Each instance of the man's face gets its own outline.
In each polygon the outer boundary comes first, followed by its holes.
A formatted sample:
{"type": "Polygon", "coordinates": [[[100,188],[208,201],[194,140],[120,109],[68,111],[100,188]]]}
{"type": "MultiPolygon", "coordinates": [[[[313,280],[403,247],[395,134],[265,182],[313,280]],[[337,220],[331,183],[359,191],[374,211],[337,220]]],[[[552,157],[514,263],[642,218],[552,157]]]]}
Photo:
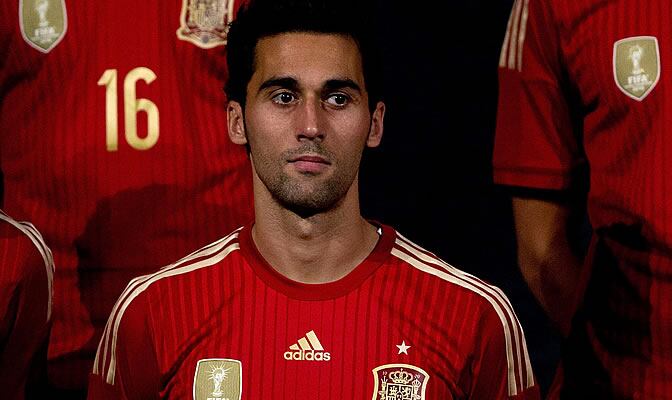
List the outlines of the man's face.
{"type": "Polygon", "coordinates": [[[331,209],[343,199],[356,181],[362,152],[365,146],[376,147],[381,140],[384,105],[380,102],[372,116],[368,107],[368,95],[365,88],[362,64],[359,50],[354,40],[345,36],[307,33],[288,33],[261,39],[256,46],[255,70],[248,84],[243,126],[241,116],[236,120],[236,111],[240,106],[229,106],[230,134],[233,141],[240,144],[249,143],[253,167],[259,179],[277,202],[298,214],[308,216],[331,209]],[[235,134],[242,128],[245,140],[235,134]]]}

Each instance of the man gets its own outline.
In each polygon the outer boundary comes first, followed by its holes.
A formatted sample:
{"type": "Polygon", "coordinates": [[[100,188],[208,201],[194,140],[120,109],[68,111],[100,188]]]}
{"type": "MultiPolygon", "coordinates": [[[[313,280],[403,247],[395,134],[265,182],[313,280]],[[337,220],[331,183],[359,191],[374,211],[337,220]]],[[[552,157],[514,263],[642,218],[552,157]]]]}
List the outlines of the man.
{"type": "Polygon", "coordinates": [[[0,193],[4,184],[3,208],[15,218],[33,221],[53,250],[58,269],[55,278],[54,320],[49,349],[49,378],[52,388],[51,395],[66,398],[84,398],[87,379],[104,326],[115,300],[132,277],[150,272],[222,236],[252,217],[250,171],[244,149],[231,144],[223,133],[226,129],[225,96],[221,89],[228,73],[225,64],[226,26],[241,3],[237,0],[181,1],[8,0],[0,3],[0,177],[0,193]]]}
{"type": "Polygon", "coordinates": [[[46,374],[47,344],[52,313],[52,286],[54,267],[52,255],[39,233],[32,224],[15,221],[0,210],[0,386],[3,398],[18,400],[26,398],[37,398],[43,393],[46,374]]]}
{"type": "Polygon", "coordinates": [[[663,68],[672,55],[669,40],[672,9],[669,2],[622,0],[609,1],[528,0],[515,2],[500,60],[500,98],[494,161],[496,182],[514,187],[513,207],[517,229],[520,267],[537,298],[567,337],[554,398],[672,399],[672,225],[669,178],[672,165],[672,115],[669,110],[671,76],[663,68]],[[572,244],[578,237],[573,221],[586,205],[594,234],[585,262],[572,244]],[[588,170],[590,188],[585,201],[585,177],[588,170]]]}
{"type": "Polygon", "coordinates": [[[366,29],[371,21],[353,4],[341,1],[258,1],[241,11],[229,30],[228,63],[231,75],[227,85],[230,140],[248,148],[253,171],[255,222],[151,275],[134,279],[116,304],[100,344],[90,386],[90,398],[284,399],[447,399],[451,398],[504,399],[538,398],[522,330],[505,296],[497,289],[450,266],[396,233],[392,228],[363,219],[359,211],[358,175],[363,148],[377,146],[382,139],[385,104],[380,100],[370,35],[366,29]]]}

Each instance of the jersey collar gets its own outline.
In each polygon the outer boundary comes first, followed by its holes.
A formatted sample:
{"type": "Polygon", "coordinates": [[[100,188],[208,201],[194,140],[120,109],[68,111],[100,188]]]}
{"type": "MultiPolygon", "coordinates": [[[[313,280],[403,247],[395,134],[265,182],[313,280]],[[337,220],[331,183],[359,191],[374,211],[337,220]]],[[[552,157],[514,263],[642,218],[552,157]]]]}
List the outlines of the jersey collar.
{"type": "Polygon", "coordinates": [[[340,297],[356,289],[381,265],[388,259],[396,237],[396,232],[391,227],[370,221],[373,225],[382,229],[382,234],[372,252],[356,267],[348,274],[342,278],[332,282],[320,284],[308,284],[295,281],[288,278],[276,271],[263,257],[259,252],[252,238],[251,233],[252,224],[246,225],[239,234],[240,251],[257,276],[269,286],[293,299],[313,301],[331,299],[340,297]]]}

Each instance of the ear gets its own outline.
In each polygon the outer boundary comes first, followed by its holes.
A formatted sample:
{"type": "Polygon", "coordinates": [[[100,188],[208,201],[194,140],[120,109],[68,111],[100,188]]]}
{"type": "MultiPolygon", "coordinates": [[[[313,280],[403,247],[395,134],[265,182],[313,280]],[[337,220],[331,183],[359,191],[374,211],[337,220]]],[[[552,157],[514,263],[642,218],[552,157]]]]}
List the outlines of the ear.
{"type": "Polygon", "coordinates": [[[366,145],[371,148],[376,147],[380,144],[383,134],[383,123],[385,111],[385,104],[382,102],[378,102],[374,111],[372,115],[371,122],[370,130],[367,139],[366,145]]]}
{"type": "Polygon", "coordinates": [[[228,124],[228,134],[230,139],[234,144],[243,145],[247,145],[247,139],[245,129],[244,117],[241,104],[235,101],[229,101],[227,108],[228,124]]]}

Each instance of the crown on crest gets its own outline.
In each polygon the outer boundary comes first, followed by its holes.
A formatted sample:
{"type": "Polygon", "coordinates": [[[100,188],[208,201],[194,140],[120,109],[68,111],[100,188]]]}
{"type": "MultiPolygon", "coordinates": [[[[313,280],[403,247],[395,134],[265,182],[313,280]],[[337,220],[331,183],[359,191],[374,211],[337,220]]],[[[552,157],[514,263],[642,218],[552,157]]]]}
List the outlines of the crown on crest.
{"type": "Polygon", "coordinates": [[[389,376],[393,383],[402,384],[407,384],[413,380],[414,379],[414,375],[412,373],[405,371],[401,368],[400,370],[389,373],[389,376]]]}

